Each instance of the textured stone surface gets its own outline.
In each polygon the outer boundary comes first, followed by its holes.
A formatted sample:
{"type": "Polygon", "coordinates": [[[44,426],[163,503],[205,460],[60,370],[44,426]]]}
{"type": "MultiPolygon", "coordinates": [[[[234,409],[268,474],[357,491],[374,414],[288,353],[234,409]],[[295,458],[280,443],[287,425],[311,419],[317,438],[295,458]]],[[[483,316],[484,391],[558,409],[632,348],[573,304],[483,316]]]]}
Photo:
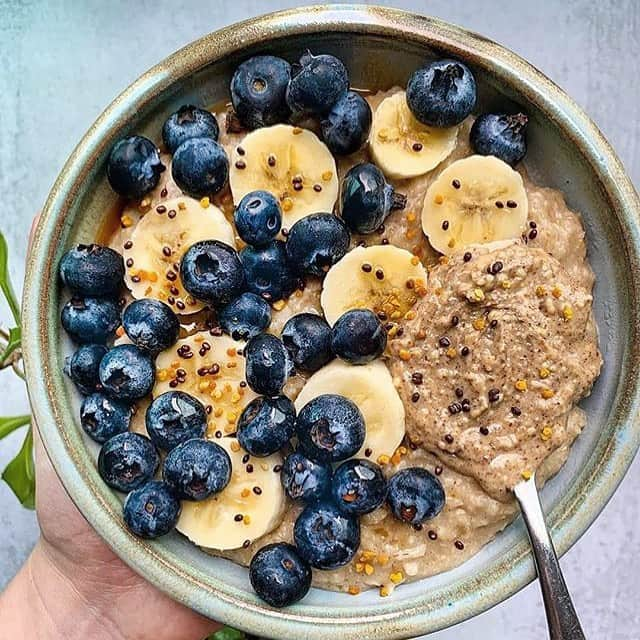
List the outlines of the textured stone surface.
{"type": "MultiPolygon", "coordinates": [[[[250,0],[187,2],[183,0],[161,1],[0,0],[0,191],[6,195],[0,225],[12,249],[11,270],[17,284],[22,278],[27,236],[32,216],[40,207],[54,179],[76,142],[111,99],[148,67],[191,40],[224,25],[271,10],[293,6],[299,3],[250,0]]],[[[396,1],[390,4],[428,13],[470,28],[502,43],[524,56],[569,92],[596,121],[620,155],[636,184],[640,183],[640,128],[637,109],[640,98],[640,76],[636,70],[640,52],[640,4],[635,0],[547,0],[543,2],[486,0],[481,4],[464,0],[396,1]]],[[[564,557],[563,566],[588,637],[604,640],[625,640],[638,636],[640,612],[634,601],[640,582],[640,498],[640,463],[636,461],[615,497],[583,539],[564,557]]],[[[545,636],[544,614],[537,586],[532,585],[500,606],[456,628],[430,637],[442,640],[502,639],[537,640],[545,636]]],[[[35,515],[20,509],[5,485],[0,482],[0,589],[18,569],[38,536],[35,515]]],[[[0,379],[0,412],[6,415],[26,412],[27,406],[19,381],[4,373],[0,379]]],[[[16,434],[0,444],[0,468],[5,465],[22,436],[16,434]]],[[[7,309],[0,309],[0,317],[8,318],[7,309]]]]}

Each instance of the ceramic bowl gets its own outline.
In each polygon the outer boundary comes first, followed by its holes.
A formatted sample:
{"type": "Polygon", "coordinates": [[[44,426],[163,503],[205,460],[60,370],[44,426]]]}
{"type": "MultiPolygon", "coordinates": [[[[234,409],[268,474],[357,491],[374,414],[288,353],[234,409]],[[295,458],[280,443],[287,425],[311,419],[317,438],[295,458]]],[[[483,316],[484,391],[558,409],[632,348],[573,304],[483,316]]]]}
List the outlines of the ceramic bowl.
{"type": "Polygon", "coordinates": [[[176,533],[151,543],[133,537],[122,524],[120,499],[103,484],[95,468],[95,448],[84,439],[78,423],[79,398],[62,374],[63,357],[72,350],[58,323],[62,291],[56,274],[59,258],[73,243],[91,241],[114,200],[105,177],[105,157],[116,139],[136,131],[158,141],[162,121],[184,102],[208,105],[227,98],[230,76],[239,62],[253,54],[269,52],[295,60],[305,49],[336,54],[348,65],[354,87],[384,89],[405,84],[410,73],[430,57],[458,57],[471,67],[479,84],[479,109],[523,107],[531,117],[527,168],[537,181],[563,191],[571,207],[583,213],[590,259],[596,273],[595,308],[605,366],[591,396],[584,403],[589,422],[561,472],[543,489],[543,502],[559,553],[565,552],[596,518],[627,470],[640,441],[638,418],[640,349],[638,313],[640,306],[640,239],[638,198],[617,157],[596,127],[566,94],[527,62],[487,39],[437,20],[392,9],[349,5],[316,7],[282,12],[228,27],[194,42],[145,73],[107,108],[77,146],[53,187],[38,226],[28,265],[24,298],[24,344],[30,399],[47,450],[70,496],[98,532],[126,563],[174,598],[212,618],[269,638],[327,639],[406,638],[440,629],[473,616],[512,595],[535,576],[524,528],[518,520],[469,562],[447,573],[402,586],[389,598],[379,598],[376,589],[356,597],[314,589],[301,603],[282,611],[269,608],[252,593],[245,568],[208,556],[176,533]]]}

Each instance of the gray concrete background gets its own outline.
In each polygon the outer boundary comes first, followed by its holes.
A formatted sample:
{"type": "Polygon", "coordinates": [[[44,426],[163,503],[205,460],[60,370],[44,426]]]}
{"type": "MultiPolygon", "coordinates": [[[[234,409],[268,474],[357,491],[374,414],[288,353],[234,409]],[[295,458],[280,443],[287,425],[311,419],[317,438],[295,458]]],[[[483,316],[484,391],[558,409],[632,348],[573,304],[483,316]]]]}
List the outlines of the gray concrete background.
{"type": "MultiPolygon", "coordinates": [[[[7,194],[0,210],[0,226],[11,246],[11,269],[15,283],[21,283],[30,220],[42,203],[54,179],[76,142],[111,99],[148,67],[191,40],[227,24],[269,11],[304,3],[248,0],[187,2],[113,0],[70,1],[0,0],[0,192],[7,194]]],[[[637,186],[640,182],[640,73],[640,2],[636,0],[512,0],[505,2],[498,0],[432,0],[428,2],[396,0],[393,5],[440,17],[484,34],[523,55],[569,92],[588,112],[616,148],[637,186]]],[[[588,637],[600,640],[626,640],[640,636],[640,610],[637,605],[637,592],[640,585],[640,462],[636,461],[617,494],[591,529],[562,562],[588,637]]],[[[536,584],[532,585],[500,606],[456,628],[431,637],[443,640],[502,639],[535,640],[545,637],[544,613],[536,584]]],[[[21,509],[4,483],[0,483],[0,589],[16,573],[39,534],[34,514],[21,509]]],[[[0,416],[27,412],[27,405],[21,382],[5,372],[0,378],[0,416]]],[[[0,468],[4,467],[22,437],[15,434],[0,443],[0,468]]],[[[7,309],[0,309],[0,319],[8,319],[7,309]]]]}

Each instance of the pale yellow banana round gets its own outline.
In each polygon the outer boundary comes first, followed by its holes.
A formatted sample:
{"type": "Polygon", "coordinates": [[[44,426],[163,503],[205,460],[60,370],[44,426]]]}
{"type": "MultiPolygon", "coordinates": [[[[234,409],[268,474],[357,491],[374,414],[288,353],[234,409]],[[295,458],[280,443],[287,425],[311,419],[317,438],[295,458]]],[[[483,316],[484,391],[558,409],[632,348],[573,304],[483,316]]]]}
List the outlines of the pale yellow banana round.
{"type": "Polygon", "coordinates": [[[125,281],[134,298],[155,298],[168,303],[178,314],[190,314],[202,309],[204,304],[192,298],[183,288],[179,274],[179,264],[183,255],[192,244],[202,240],[219,240],[235,248],[235,236],[233,228],[221,211],[206,199],[200,201],[184,196],[165,201],[148,211],[137,223],[128,242],[124,244],[123,253],[126,264],[125,281]]]}
{"type": "Polygon", "coordinates": [[[201,401],[208,411],[208,437],[214,437],[217,432],[226,435],[236,431],[236,423],[243,409],[256,395],[245,383],[245,360],[241,353],[245,343],[234,340],[228,336],[211,336],[209,332],[203,331],[179,340],[173,347],[160,353],[156,360],[156,382],[152,392],[154,397],[171,390],[179,390],[188,393],[201,401]]]}
{"type": "Polygon", "coordinates": [[[452,254],[471,245],[484,244],[520,238],[526,224],[528,212],[528,200],[521,175],[507,164],[494,156],[474,155],[454,162],[444,169],[428,189],[424,201],[422,215],[422,228],[433,248],[444,254],[452,254]]]}
{"type": "Polygon", "coordinates": [[[232,151],[229,180],[234,202],[236,206],[243,196],[252,191],[265,190],[272,193],[280,202],[283,220],[282,228],[290,228],[296,221],[310,214],[321,212],[332,212],[337,198],[339,188],[335,161],[329,150],[312,131],[288,125],[282,124],[255,130],[248,134],[232,151]]]}
{"type": "Polygon", "coordinates": [[[347,310],[358,308],[368,308],[394,322],[403,319],[405,315],[425,292],[427,273],[420,261],[408,251],[392,245],[378,245],[367,247],[356,247],[349,252],[329,270],[324,280],[321,298],[321,305],[327,321],[331,326],[347,310]]]}
{"type": "Polygon", "coordinates": [[[370,151],[375,162],[388,178],[405,179],[425,174],[433,169],[453,152],[457,143],[458,127],[444,128],[437,128],[420,123],[413,115],[407,106],[405,92],[401,91],[384,99],[375,111],[369,141],[370,151]]]}
{"type": "Polygon", "coordinates": [[[257,458],[247,455],[234,437],[221,437],[213,440],[225,449],[231,458],[232,474],[229,484],[223,491],[200,502],[183,501],[181,514],[177,526],[178,530],[196,544],[202,547],[219,550],[237,549],[272,531],[281,522],[286,504],[286,499],[281,485],[278,467],[282,465],[282,457],[279,453],[263,458],[257,458]]]}
{"type": "Polygon", "coordinates": [[[403,404],[393,383],[392,376],[384,363],[380,359],[364,365],[351,365],[338,360],[334,360],[311,376],[296,399],[295,404],[297,411],[314,398],[323,394],[337,394],[348,398],[356,404],[365,418],[366,432],[365,442],[355,457],[366,457],[374,461],[384,461],[384,456],[391,457],[401,443],[405,433],[405,412],[403,404]]]}

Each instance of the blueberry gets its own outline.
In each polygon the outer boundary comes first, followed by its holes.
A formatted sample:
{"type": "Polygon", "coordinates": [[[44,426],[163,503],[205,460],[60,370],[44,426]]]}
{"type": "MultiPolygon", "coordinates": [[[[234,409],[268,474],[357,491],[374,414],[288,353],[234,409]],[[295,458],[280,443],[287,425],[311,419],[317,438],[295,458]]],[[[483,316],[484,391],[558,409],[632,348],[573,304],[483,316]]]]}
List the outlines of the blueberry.
{"type": "Polygon", "coordinates": [[[184,442],[193,438],[200,438],[204,436],[207,426],[207,415],[204,407],[201,402],[189,394],[179,391],[168,391],[156,397],[148,407],[145,416],[145,425],[150,438],[158,448],[169,451],[184,442]]]}
{"type": "Polygon", "coordinates": [[[122,319],[122,325],[128,337],[140,348],[155,354],[168,348],[174,344],[178,337],[180,326],[177,316],[167,304],[155,299],[146,298],[134,301],[125,308],[122,319]]]}
{"type": "Polygon", "coordinates": [[[404,208],[406,204],[406,196],[397,193],[391,185],[387,183],[383,173],[374,165],[370,163],[362,163],[352,167],[344,177],[341,186],[340,198],[341,208],[340,213],[344,221],[351,231],[363,234],[371,233],[379,228],[391,211],[404,208]]]}
{"type": "Polygon", "coordinates": [[[279,451],[293,436],[295,432],[295,420],[296,414],[294,406],[290,399],[285,396],[281,395],[274,397],[260,396],[251,401],[244,409],[239,419],[237,427],[237,437],[240,444],[247,452],[256,457],[265,457],[279,451]]]}
{"type": "Polygon", "coordinates": [[[100,475],[107,485],[122,492],[128,492],[141,486],[152,479],[159,465],[160,459],[158,452],[149,438],[135,432],[125,432],[111,438],[102,446],[98,459],[98,468],[100,475]]]}
{"type": "Polygon", "coordinates": [[[117,303],[113,300],[105,298],[83,297],[74,297],[62,307],[61,322],[64,329],[76,343],[93,343],[102,344],[114,337],[116,330],[120,324],[120,309],[117,303]]]}
{"type": "Polygon", "coordinates": [[[366,100],[356,92],[348,91],[333,106],[321,123],[322,136],[325,143],[332,153],[336,155],[348,155],[354,153],[362,147],[368,138],[372,120],[372,111],[366,100]]]}
{"type": "Polygon", "coordinates": [[[297,519],[294,528],[294,540],[301,556],[312,566],[319,569],[335,569],[348,563],[354,556],[360,544],[360,525],[358,519],[342,514],[335,505],[327,501],[320,501],[306,506],[297,519]]]}
{"type": "Polygon", "coordinates": [[[333,357],[331,346],[331,329],[327,323],[321,316],[311,313],[301,313],[290,318],[286,323],[282,331],[281,338],[290,355],[296,369],[304,373],[313,373],[329,362],[333,357]]]}
{"type": "Polygon", "coordinates": [[[72,356],[66,357],[65,362],[64,371],[74,383],[81,393],[88,395],[96,391],[100,390],[99,371],[99,364],[103,357],[108,352],[105,346],[97,344],[87,344],[79,347],[72,356]]]}
{"type": "Polygon", "coordinates": [[[460,124],[472,111],[476,102],[476,83],[471,71],[463,64],[454,60],[439,60],[431,63],[413,73],[408,82],[406,90],[406,98],[409,109],[417,119],[424,124],[436,127],[450,127],[460,124]]]}
{"type": "Polygon", "coordinates": [[[470,132],[470,141],[475,153],[482,155],[493,155],[511,165],[515,165],[524,158],[527,149],[525,132],[528,122],[528,118],[523,112],[514,115],[498,114],[483,114],[475,120],[470,132]]]}
{"type": "Polygon", "coordinates": [[[388,484],[387,501],[394,516],[399,520],[412,524],[419,524],[436,516],[442,511],[445,503],[445,494],[442,484],[433,474],[421,467],[413,467],[399,471],[390,479],[388,484]]]}
{"type": "Polygon", "coordinates": [[[378,508],[385,500],[387,489],[387,482],[380,467],[376,464],[365,459],[351,459],[341,464],[335,472],[332,487],[332,494],[333,500],[343,514],[355,516],[363,515],[371,512],[378,508]]]}
{"type": "Polygon", "coordinates": [[[291,79],[286,92],[286,99],[290,109],[295,113],[304,113],[312,115],[325,115],[347,91],[349,87],[349,80],[347,71],[341,60],[331,55],[325,54],[314,56],[309,52],[300,58],[299,64],[293,66],[291,79]]]}
{"type": "Polygon", "coordinates": [[[191,196],[198,198],[215,195],[225,186],[228,176],[229,165],[227,156],[222,146],[211,138],[201,138],[187,139],[175,150],[172,161],[171,168],[173,180],[182,191],[191,196]]]}
{"type": "Polygon", "coordinates": [[[285,243],[280,240],[276,240],[262,248],[246,247],[240,252],[240,260],[243,266],[248,289],[253,293],[261,296],[268,301],[276,301],[288,297],[298,284],[297,278],[287,258],[285,243]]]}
{"type": "Polygon", "coordinates": [[[348,251],[350,240],[350,234],[345,224],[341,219],[330,213],[317,213],[302,218],[291,227],[286,245],[287,254],[290,264],[295,266],[300,272],[318,276],[324,276],[330,267],[343,257],[348,251]]]}
{"type": "Polygon", "coordinates": [[[159,152],[155,144],[145,137],[135,135],[118,141],[112,148],[107,161],[107,175],[110,185],[116,193],[127,198],[140,199],[158,185],[160,174],[166,169],[161,161],[159,152]]]}
{"type": "Polygon", "coordinates": [[[270,605],[278,608],[290,605],[303,598],[309,590],[311,584],[312,574],[308,563],[302,559],[294,546],[285,542],[268,544],[261,548],[252,558],[249,569],[249,575],[252,586],[258,596],[270,605]]]}
{"type": "Polygon", "coordinates": [[[243,197],[234,212],[234,220],[238,234],[246,243],[257,247],[266,245],[277,235],[281,227],[282,217],[278,200],[268,191],[253,191],[243,197]]]}
{"type": "Polygon", "coordinates": [[[218,321],[222,329],[235,340],[247,340],[265,330],[271,322],[271,308],[265,300],[253,293],[245,292],[221,309],[218,314],[218,321]]]}
{"type": "Polygon", "coordinates": [[[189,500],[200,501],[223,490],[229,482],[231,477],[231,461],[229,456],[223,448],[214,442],[202,439],[190,439],[173,448],[165,459],[163,470],[163,478],[174,490],[179,498],[189,500]]]}
{"type": "Polygon", "coordinates": [[[275,336],[264,332],[253,337],[246,345],[244,349],[244,354],[246,361],[246,381],[250,388],[257,393],[269,396],[275,396],[280,393],[288,378],[293,372],[293,364],[285,347],[281,340],[275,336]]]}
{"type": "Polygon", "coordinates": [[[332,467],[314,462],[297,451],[288,455],[283,464],[281,472],[281,482],[286,493],[293,500],[301,499],[305,502],[312,502],[318,500],[327,495],[331,487],[332,475],[332,467]]]}
{"type": "Polygon", "coordinates": [[[182,258],[180,268],[180,275],[184,287],[194,298],[214,304],[227,304],[241,293],[245,282],[243,267],[236,251],[228,245],[218,240],[205,240],[193,244],[186,252],[182,258]]]}
{"type": "Polygon", "coordinates": [[[287,119],[290,112],[285,99],[287,87],[291,76],[291,67],[287,61],[274,56],[266,55],[252,57],[239,65],[234,74],[230,85],[231,99],[236,114],[243,125],[250,129],[274,125],[287,119]]]}
{"type": "Polygon", "coordinates": [[[317,396],[309,402],[300,410],[296,424],[296,430],[302,452],[308,457],[316,462],[325,463],[341,461],[353,456],[363,445],[366,432],[364,419],[358,407],[350,400],[342,396],[331,394],[317,396]]]}
{"type": "Polygon", "coordinates": [[[134,345],[124,344],[112,348],[102,359],[99,370],[100,381],[105,393],[111,397],[129,401],[139,399],[150,393],[155,381],[155,366],[149,355],[134,345]]]}
{"type": "Polygon", "coordinates": [[[123,259],[119,253],[110,248],[96,244],[80,244],[67,252],[61,259],[59,269],[61,280],[74,294],[85,296],[100,296],[117,295],[123,285],[123,278],[125,270],[123,259]]]}
{"type": "Polygon", "coordinates": [[[332,331],[331,345],[334,353],[343,360],[355,365],[367,363],[379,357],[384,352],[387,342],[387,334],[384,327],[376,315],[368,309],[353,309],[344,313],[334,324],[332,331]]]}
{"type": "Polygon", "coordinates": [[[181,509],[180,503],[170,487],[162,481],[151,481],[129,493],[124,503],[123,510],[124,521],[128,528],[136,535],[143,538],[153,539],[169,533],[176,525],[181,509]]]}
{"type": "Polygon", "coordinates": [[[217,141],[219,136],[219,127],[215,116],[208,111],[191,105],[183,105],[165,121],[162,131],[163,141],[169,152],[173,154],[184,141],[194,138],[210,138],[217,141]]]}
{"type": "Polygon", "coordinates": [[[127,403],[108,397],[102,393],[96,392],[84,398],[80,411],[80,421],[83,429],[95,442],[102,443],[111,438],[128,430],[133,413],[132,407],[127,403]]]}

